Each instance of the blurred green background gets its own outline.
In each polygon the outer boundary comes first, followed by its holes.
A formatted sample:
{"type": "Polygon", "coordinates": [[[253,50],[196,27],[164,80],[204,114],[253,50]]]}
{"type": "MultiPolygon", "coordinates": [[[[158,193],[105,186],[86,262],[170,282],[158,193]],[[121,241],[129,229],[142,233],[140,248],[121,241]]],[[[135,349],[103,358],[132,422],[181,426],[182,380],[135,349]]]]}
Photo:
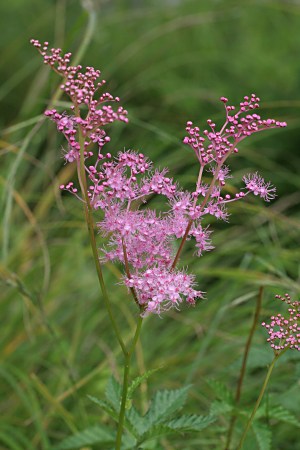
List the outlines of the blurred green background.
{"type": "MultiPolygon", "coordinates": [[[[0,3],[1,31],[0,89],[1,109],[0,168],[1,212],[1,358],[0,449],[49,449],[70,433],[100,421],[105,424],[109,419],[86,398],[88,394],[101,398],[109,375],[113,374],[119,379],[120,353],[102,305],[80,204],[73,197],[59,194],[58,185],[72,177],[74,168],[64,165],[61,153],[62,141],[53,124],[40,119],[59,83],[29,43],[29,38],[36,38],[79,55],[81,63],[101,69],[109,91],[121,98],[121,104],[129,110],[129,125],[117,124],[111,130],[111,142],[107,148],[113,153],[130,148],[144,152],[160,167],[167,166],[184,188],[192,188],[198,170],[192,151],[182,144],[186,121],[191,120],[203,127],[209,117],[222,124],[223,108],[218,99],[224,94],[233,105],[254,91],[262,100],[261,116],[288,121],[288,128],[255,135],[241,145],[239,155],[230,161],[234,176],[228,185],[232,193],[239,187],[242,174],[256,170],[278,187],[278,198],[266,206],[255,197],[232,205],[230,223],[212,222],[215,250],[199,259],[194,259],[192,246],[186,245],[182,264],[197,275],[200,289],[206,291],[206,299],[194,308],[147,319],[142,334],[142,344],[138,347],[133,375],[157,367],[161,367],[141,389],[136,400],[145,408],[152,393],[161,388],[177,388],[188,382],[193,383],[187,409],[189,413],[206,414],[216,397],[208,381],[215,378],[234,389],[260,286],[265,286],[261,320],[284,308],[272,298],[277,293],[290,292],[296,299],[299,292],[299,212],[300,10],[300,1],[151,0],[145,1],[12,0],[0,3]]],[[[278,364],[264,401],[265,408],[278,405],[290,411],[300,423],[300,356],[291,350],[278,364]]],[[[257,326],[244,387],[242,404],[249,408],[256,398],[273,353],[265,341],[266,333],[257,326]]],[[[223,449],[229,416],[224,414],[217,423],[201,433],[161,440],[159,449],[223,449]]],[[[273,435],[270,447],[259,447],[250,431],[245,449],[300,449],[300,424],[293,426],[284,414],[276,418],[263,418],[261,422],[270,423],[273,435]]],[[[137,312],[119,282],[119,268],[107,265],[104,273],[113,301],[115,314],[129,339],[137,312]]],[[[245,424],[237,421],[237,437],[245,424]]]]}

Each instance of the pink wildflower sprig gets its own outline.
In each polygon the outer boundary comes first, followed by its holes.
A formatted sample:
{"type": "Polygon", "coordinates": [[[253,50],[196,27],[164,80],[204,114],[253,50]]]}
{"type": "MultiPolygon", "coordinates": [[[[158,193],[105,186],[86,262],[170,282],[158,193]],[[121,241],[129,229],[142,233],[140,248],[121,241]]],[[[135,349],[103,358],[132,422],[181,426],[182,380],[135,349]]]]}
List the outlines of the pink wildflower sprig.
{"type": "Polygon", "coordinates": [[[101,155],[101,151],[103,147],[110,139],[106,134],[103,127],[116,121],[128,122],[127,111],[120,105],[115,112],[107,102],[119,102],[119,97],[113,97],[108,91],[101,94],[97,92],[106,84],[105,80],[98,80],[102,72],[91,67],[87,67],[83,72],[81,64],[74,66],[70,64],[72,53],[63,54],[61,49],[49,48],[48,42],[41,44],[38,40],[32,39],[31,43],[36,48],[42,56],[45,64],[47,65],[64,79],[63,83],[60,87],[69,97],[72,103],[70,114],[60,113],[55,109],[46,110],[44,114],[56,123],[58,131],[64,135],[68,144],[68,151],[66,151],[64,157],[67,162],[72,162],[79,159],[80,148],[78,128],[79,126],[84,139],[84,154],[85,158],[90,158],[94,153],[88,150],[92,144],[97,144],[98,150],[98,159],[101,155]]]}
{"type": "MultiPolygon", "coordinates": [[[[104,79],[99,81],[100,71],[90,67],[83,69],[81,65],[71,65],[71,53],[62,54],[61,49],[49,49],[46,41],[42,46],[38,40],[31,40],[32,44],[36,47],[48,66],[63,78],[61,88],[69,97],[72,103],[69,112],[59,112],[55,109],[46,110],[45,115],[55,122],[59,132],[65,136],[68,145],[63,155],[67,163],[76,163],[82,199],[72,181],[60,187],[84,202],[89,231],[93,236],[94,228],[92,212],[100,210],[103,218],[97,225],[100,233],[108,238],[106,246],[101,249],[101,255],[97,261],[114,261],[122,264],[125,272],[123,282],[133,294],[135,302],[139,304],[143,315],[150,313],[160,314],[172,307],[178,308],[184,299],[189,304],[195,304],[196,298],[202,298],[202,292],[194,289],[194,276],[176,268],[185,240],[193,240],[197,257],[213,249],[208,226],[203,226],[203,218],[209,215],[221,220],[228,221],[227,203],[241,199],[251,193],[268,201],[275,197],[275,188],[256,174],[244,176],[245,189],[232,196],[223,193],[227,179],[231,177],[229,167],[224,163],[231,154],[237,152],[237,144],[251,134],[266,129],[286,126],[285,122],[279,122],[272,119],[263,120],[254,112],[259,106],[259,99],[253,94],[251,98],[245,97],[236,113],[234,106],[227,106],[228,100],[221,97],[226,113],[225,123],[218,132],[215,122],[208,120],[209,130],[204,130],[201,137],[199,128],[188,122],[187,127],[188,136],[184,140],[195,152],[200,164],[198,178],[193,192],[182,191],[169,175],[167,169],[153,169],[153,163],[141,153],[133,151],[122,151],[115,157],[102,151],[103,147],[110,139],[103,127],[117,121],[127,122],[127,111],[120,107],[115,111],[107,102],[119,102],[119,98],[107,93],[99,93],[105,83],[104,79]],[[155,195],[164,196],[169,208],[164,213],[145,207],[148,198],[155,195]],[[204,169],[212,175],[211,183],[203,183],[204,169]],[[181,242],[175,255],[178,238],[181,242]],[[94,145],[97,149],[97,156],[93,152],[94,145]]],[[[93,253],[97,255],[97,249],[93,246],[93,253]]]]}
{"type": "Polygon", "coordinates": [[[269,129],[287,127],[286,122],[278,121],[274,119],[262,119],[261,116],[253,112],[260,107],[259,103],[260,99],[253,93],[250,97],[245,96],[242,102],[240,102],[238,111],[234,106],[228,104],[228,99],[222,96],[220,100],[224,104],[226,113],[225,122],[218,131],[216,125],[210,118],[207,122],[209,126],[210,130],[205,129],[201,135],[199,127],[193,125],[191,121],[187,122],[186,130],[188,134],[182,141],[191,147],[195,153],[200,165],[200,170],[196,189],[194,193],[195,202],[200,194],[205,197],[201,207],[204,209],[209,201],[210,203],[209,208],[211,212],[216,211],[216,216],[225,219],[225,216],[215,204],[212,208],[211,201],[211,197],[217,197],[218,191],[220,197],[217,202],[219,205],[241,199],[251,191],[254,195],[258,195],[266,201],[269,201],[275,197],[275,188],[256,173],[247,175],[243,179],[246,185],[246,192],[238,192],[233,199],[228,193],[224,199],[221,195],[221,189],[225,187],[226,179],[231,178],[229,167],[225,165],[225,162],[230,155],[238,152],[238,145],[241,141],[255,133],[269,129]],[[202,181],[202,177],[204,168],[213,174],[213,180],[209,187],[205,188],[202,181]],[[215,189],[217,185],[219,190],[215,189]]]}
{"type": "MultiPolygon", "coordinates": [[[[221,190],[227,185],[225,180],[229,177],[229,168],[224,164],[230,155],[238,152],[238,145],[241,141],[255,133],[268,129],[286,127],[286,122],[277,121],[273,119],[263,119],[252,111],[259,108],[259,99],[254,93],[250,97],[245,96],[237,111],[235,107],[227,105],[228,99],[222,96],[220,100],[225,105],[226,117],[225,122],[218,131],[216,125],[210,118],[207,122],[211,130],[205,129],[201,135],[199,127],[193,125],[191,121],[187,122],[186,130],[188,134],[182,141],[192,148],[200,165],[198,178],[195,191],[193,193],[195,207],[199,198],[204,197],[200,202],[198,213],[210,214],[221,220],[228,220],[228,214],[226,210],[226,204],[230,202],[240,200],[250,193],[261,196],[265,201],[269,201],[275,197],[275,188],[256,173],[243,178],[246,185],[246,192],[240,191],[233,198],[228,194],[222,195],[221,190]],[[214,173],[210,185],[204,184],[202,180],[204,170],[214,173]]],[[[190,218],[181,242],[172,264],[172,268],[176,267],[185,242],[188,239],[193,222],[193,218],[190,218]]]]}
{"type": "Polygon", "coordinates": [[[279,313],[275,316],[271,316],[270,323],[263,322],[262,326],[267,330],[269,337],[266,341],[270,343],[271,348],[277,353],[289,348],[300,351],[300,301],[292,301],[288,293],[283,296],[277,294],[275,297],[285,303],[289,306],[288,310],[289,316],[286,317],[279,313]]]}
{"type": "Polygon", "coordinates": [[[189,135],[184,138],[183,142],[191,147],[195,153],[198,160],[203,167],[213,162],[221,166],[227,158],[232,152],[237,153],[238,151],[237,145],[245,138],[257,132],[272,128],[280,128],[286,126],[286,122],[282,122],[271,119],[263,119],[257,114],[251,112],[260,107],[259,103],[260,99],[253,93],[251,97],[245,96],[242,102],[241,101],[237,112],[235,106],[227,105],[228,99],[222,96],[220,100],[224,103],[226,114],[226,119],[219,132],[215,123],[210,119],[206,120],[210,129],[205,129],[202,136],[199,127],[193,125],[191,121],[187,122],[186,130],[189,135]]]}

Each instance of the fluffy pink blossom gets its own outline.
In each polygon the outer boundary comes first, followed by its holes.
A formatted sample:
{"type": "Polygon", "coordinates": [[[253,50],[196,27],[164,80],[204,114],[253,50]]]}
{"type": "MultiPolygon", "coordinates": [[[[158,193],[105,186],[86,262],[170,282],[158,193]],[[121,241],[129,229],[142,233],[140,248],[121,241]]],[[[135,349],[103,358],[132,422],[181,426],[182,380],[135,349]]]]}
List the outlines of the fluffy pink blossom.
{"type": "Polygon", "coordinates": [[[145,306],[144,311],[144,316],[150,313],[159,314],[173,307],[178,308],[184,297],[188,303],[194,305],[196,298],[203,298],[203,292],[193,289],[195,276],[189,275],[182,271],[172,271],[159,267],[153,267],[152,269],[148,269],[136,275],[132,274],[130,278],[126,276],[125,281],[127,286],[136,290],[140,303],[145,306]]]}
{"type": "Polygon", "coordinates": [[[248,174],[248,175],[243,177],[243,180],[246,186],[246,190],[253,193],[254,195],[259,196],[265,200],[267,202],[274,199],[276,196],[276,187],[272,186],[270,182],[265,182],[263,178],[256,173],[252,174],[248,174]]]}

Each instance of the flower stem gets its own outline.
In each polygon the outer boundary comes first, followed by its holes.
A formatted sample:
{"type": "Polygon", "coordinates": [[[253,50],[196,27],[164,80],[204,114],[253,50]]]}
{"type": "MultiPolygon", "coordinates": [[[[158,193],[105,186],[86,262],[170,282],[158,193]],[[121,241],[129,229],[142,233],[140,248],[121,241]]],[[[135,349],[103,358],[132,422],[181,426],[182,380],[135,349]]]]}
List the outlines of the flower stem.
{"type": "MultiPolygon", "coordinates": [[[[128,278],[129,278],[130,280],[131,276],[128,259],[126,246],[124,238],[122,236],[122,244],[124,260],[125,270],[128,278]]],[[[141,311],[142,308],[139,302],[135,289],[132,287],[129,288],[135,302],[141,311]]]]}
{"type": "MultiPolygon", "coordinates": [[[[78,177],[82,193],[85,203],[84,209],[85,211],[85,217],[88,229],[89,237],[93,255],[94,262],[100,286],[103,296],[104,301],[110,320],[112,326],[120,346],[124,355],[127,355],[127,350],[123,340],[117,324],[115,320],[111,309],[111,305],[106,288],[104,281],[102,270],[99,259],[95,237],[94,230],[94,223],[93,216],[88,194],[86,174],[84,160],[84,137],[79,126],[79,129],[80,159],[77,162],[77,167],[78,177]]],[[[79,115],[79,111],[75,109],[77,115],[79,115]]]]}
{"type": "MultiPolygon", "coordinates": [[[[256,308],[251,329],[250,330],[247,342],[245,347],[241,369],[240,374],[237,385],[236,393],[235,398],[235,407],[237,407],[240,401],[242,387],[245,374],[247,361],[255,329],[259,318],[261,307],[263,292],[263,287],[260,287],[256,302],[256,308]]],[[[232,415],[227,435],[226,445],[225,446],[225,450],[229,450],[232,436],[237,417],[236,414],[232,415]]]]}
{"type": "MultiPolygon", "coordinates": [[[[187,239],[188,235],[193,223],[193,219],[190,219],[189,221],[183,237],[182,238],[181,242],[174,259],[172,264],[171,267],[172,271],[176,266],[177,264],[184,245],[187,239]]],[[[203,210],[205,206],[208,201],[211,194],[214,186],[216,182],[220,167],[217,169],[213,178],[210,186],[207,192],[203,201],[200,206],[200,211],[204,211],[203,210]]],[[[201,171],[201,177],[202,175],[202,169],[201,171]]],[[[200,174],[198,179],[199,181],[200,176],[200,174]]]]}
{"type": "Polygon", "coordinates": [[[253,421],[255,415],[260,404],[264,394],[270,378],[272,372],[276,362],[279,358],[289,347],[286,347],[284,350],[276,354],[275,355],[273,360],[269,367],[268,371],[266,376],[262,387],[258,398],[256,402],[253,410],[248,420],[247,424],[240,441],[238,445],[237,450],[241,450],[248,431],[253,421]]]}
{"type": "Polygon", "coordinates": [[[143,319],[140,315],[137,322],[136,329],[130,348],[124,355],[124,363],[123,382],[121,402],[118,424],[117,435],[116,441],[115,450],[120,450],[121,446],[124,423],[126,407],[128,388],[130,370],[130,366],[132,354],[135,349],[137,342],[139,338],[143,319]]]}
{"type": "MultiPolygon", "coordinates": [[[[224,164],[226,160],[235,150],[238,141],[235,141],[233,144],[231,149],[219,162],[208,190],[203,201],[200,206],[200,211],[203,211],[206,205],[209,200],[210,196],[217,181],[219,173],[223,164],[224,164]]],[[[183,237],[182,238],[181,242],[171,266],[171,271],[175,268],[177,264],[184,245],[188,237],[189,232],[193,223],[193,219],[190,219],[188,223],[183,237]]],[[[203,168],[201,166],[196,186],[196,192],[199,187],[201,182],[203,172],[203,168]]]]}

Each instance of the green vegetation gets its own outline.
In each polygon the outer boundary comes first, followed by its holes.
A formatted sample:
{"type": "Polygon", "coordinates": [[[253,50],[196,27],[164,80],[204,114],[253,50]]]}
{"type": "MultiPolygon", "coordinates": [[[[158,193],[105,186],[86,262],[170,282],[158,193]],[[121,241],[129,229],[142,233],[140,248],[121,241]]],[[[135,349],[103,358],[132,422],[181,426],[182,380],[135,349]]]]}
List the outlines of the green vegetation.
{"type": "MultiPolygon", "coordinates": [[[[160,389],[177,389],[192,383],[184,413],[202,415],[217,413],[220,419],[200,432],[181,434],[162,439],[156,449],[210,450],[224,448],[230,415],[230,391],[234,393],[260,287],[264,287],[261,321],[282,309],[273,296],[288,291],[296,300],[299,293],[299,168],[300,57],[300,4],[291,1],[173,0],[127,1],[83,2],[84,8],[78,1],[12,0],[0,4],[1,29],[1,108],[0,173],[2,258],[0,264],[1,312],[0,387],[1,399],[0,448],[12,450],[49,450],[74,432],[104,424],[114,426],[104,411],[87,396],[102,398],[110,375],[120,380],[119,365],[121,354],[107,318],[99,291],[81,207],[75,199],[59,192],[58,185],[71,179],[73,167],[63,164],[60,150],[63,143],[53,124],[45,121],[41,115],[57,90],[57,78],[41,65],[40,57],[28,42],[32,37],[77,53],[81,63],[101,68],[111,93],[120,97],[129,114],[129,125],[116,124],[110,133],[111,143],[105,148],[115,154],[125,148],[140,149],[161,167],[166,165],[183,186],[190,187],[198,173],[193,154],[182,142],[186,121],[191,120],[204,128],[207,117],[222,122],[223,109],[218,100],[222,94],[235,104],[245,95],[255,92],[262,98],[262,115],[288,121],[288,128],[261,133],[240,146],[240,153],[230,161],[235,177],[230,186],[234,193],[244,172],[256,171],[277,186],[278,198],[267,206],[255,198],[231,206],[230,224],[212,223],[214,251],[196,260],[187,244],[181,262],[197,275],[200,290],[205,290],[207,299],[192,308],[146,319],[133,367],[134,377],[159,367],[149,378],[145,377],[136,391],[137,409],[146,412],[149,398],[160,389]]],[[[290,351],[280,358],[261,406],[257,421],[246,440],[245,450],[289,449],[300,450],[300,353],[290,351]],[[272,431],[272,440],[266,429],[267,424],[272,431]]],[[[237,422],[234,443],[238,441],[272,359],[272,352],[266,342],[266,333],[259,325],[254,335],[241,401],[242,413],[237,422]]],[[[116,319],[131,337],[137,307],[118,283],[120,272],[108,263],[104,272],[113,302],[116,319]]],[[[106,447],[92,446],[94,450],[111,449],[109,441],[106,447]]]]}

